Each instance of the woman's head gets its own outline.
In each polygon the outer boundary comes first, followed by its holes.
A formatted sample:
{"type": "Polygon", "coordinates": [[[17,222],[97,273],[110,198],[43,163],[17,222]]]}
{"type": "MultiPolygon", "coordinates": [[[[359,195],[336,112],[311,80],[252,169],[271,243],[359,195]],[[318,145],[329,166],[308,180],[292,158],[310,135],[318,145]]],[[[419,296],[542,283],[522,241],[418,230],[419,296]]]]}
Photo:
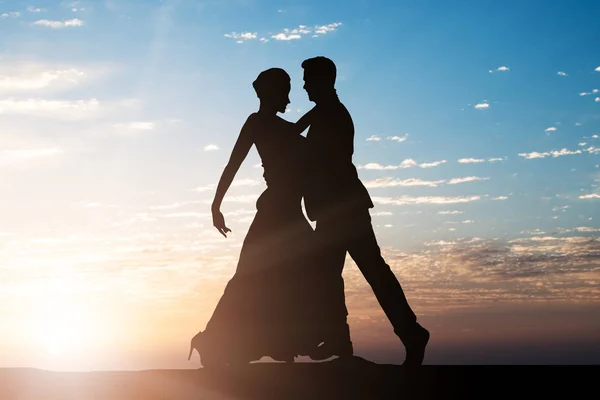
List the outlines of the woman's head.
{"type": "Polygon", "coordinates": [[[282,68],[271,68],[260,73],[253,83],[253,86],[262,105],[280,112],[285,112],[288,104],[290,103],[289,98],[289,93],[291,89],[291,78],[282,68]]]}

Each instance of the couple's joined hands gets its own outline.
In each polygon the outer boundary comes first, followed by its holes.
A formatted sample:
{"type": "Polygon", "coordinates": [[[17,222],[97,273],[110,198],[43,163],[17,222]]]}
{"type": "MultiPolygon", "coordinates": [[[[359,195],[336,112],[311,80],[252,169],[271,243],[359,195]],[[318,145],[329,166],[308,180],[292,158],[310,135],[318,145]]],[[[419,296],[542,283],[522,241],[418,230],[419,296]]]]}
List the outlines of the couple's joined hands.
{"type": "Polygon", "coordinates": [[[225,237],[227,237],[226,233],[231,232],[231,228],[230,230],[225,224],[224,216],[223,215],[219,209],[212,209],[213,226],[225,237]]]}

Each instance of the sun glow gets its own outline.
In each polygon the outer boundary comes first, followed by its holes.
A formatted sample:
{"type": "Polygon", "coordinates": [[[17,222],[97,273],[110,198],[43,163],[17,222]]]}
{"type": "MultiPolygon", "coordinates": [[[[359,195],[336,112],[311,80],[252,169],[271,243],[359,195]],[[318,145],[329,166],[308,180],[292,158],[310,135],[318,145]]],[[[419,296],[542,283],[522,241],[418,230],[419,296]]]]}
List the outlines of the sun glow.
{"type": "Polygon", "coordinates": [[[61,358],[67,358],[71,360],[82,358],[92,349],[97,349],[100,342],[106,340],[106,329],[102,329],[102,325],[93,311],[85,309],[83,304],[74,302],[72,303],[61,300],[53,300],[46,303],[35,316],[31,317],[29,321],[32,343],[34,343],[38,350],[50,356],[61,358]]]}

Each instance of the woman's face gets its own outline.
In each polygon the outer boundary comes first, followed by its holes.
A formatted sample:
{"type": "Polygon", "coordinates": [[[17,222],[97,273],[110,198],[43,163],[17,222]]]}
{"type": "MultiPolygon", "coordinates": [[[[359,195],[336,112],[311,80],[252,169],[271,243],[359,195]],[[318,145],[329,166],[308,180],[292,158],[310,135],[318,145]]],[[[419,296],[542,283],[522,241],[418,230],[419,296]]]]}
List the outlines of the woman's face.
{"type": "Polygon", "coordinates": [[[273,103],[276,108],[278,112],[285,113],[288,104],[290,104],[289,95],[291,90],[291,86],[289,82],[282,86],[281,91],[276,94],[274,94],[273,103]]]}

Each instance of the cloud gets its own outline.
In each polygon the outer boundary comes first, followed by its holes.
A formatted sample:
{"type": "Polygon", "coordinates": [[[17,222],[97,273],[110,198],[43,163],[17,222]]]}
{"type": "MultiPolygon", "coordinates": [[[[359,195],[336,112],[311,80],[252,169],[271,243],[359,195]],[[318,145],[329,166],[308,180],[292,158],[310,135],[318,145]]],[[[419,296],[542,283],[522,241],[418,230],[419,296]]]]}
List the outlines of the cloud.
{"type": "Polygon", "coordinates": [[[519,153],[519,156],[529,159],[544,158],[549,156],[556,157],[567,155],[581,154],[583,152],[580,150],[572,151],[565,148],[557,151],[555,150],[548,152],[539,153],[541,152],[519,153]]]}
{"type": "Polygon", "coordinates": [[[244,186],[255,186],[260,185],[264,182],[252,179],[237,179],[239,180],[234,180],[231,185],[231,186],[235,187],[244,186]]]}
{"type": "Polygon", "coordinates": [[[214,190],[217,187],[213,184],[209,184],[211,185],[200,186],[193,189],[191,189],[191,191],[198,192],[202,192],[214,190]]]}
{"type": "Polygon", "coordinates": [[[94,98],[86,100],[47,100],[38,98],[34,98],[19,100],[12,98],[0,99],[0,115],[4,114],[23,115],[42,117],[46,118],[76,120],[85,119],[92,117],[98,117],[106,113],[128,108],[129,109],[136,107],[138,103],[134,100],[124,100],[112,102],[101,102],[94,98]]]}
{"type": "Polygon", "coordinates": [[[579,196],[579,199],[600,199],[600,194],[595,193],[591,194],[583,195],[579,196]]]}
{"type": "Polygon", "coordinates": [[[462,183],[485,180],[489,180],[491,178],[484,178],[473,176],[469,177],[459,178],[453,178],[449,180],[444,180],[428,181],[417,178],[411,178],[403,180],[390,177],[386,177],[364,182],[364,185],[368,188],[381,188],[402,186],[403,187],[412,187],[416,186],[437,187],[444,184],[452,185],[462,183]]]}
{"type": "MultiPolygon", "coordinates": [[[[432,249],[428,254],[431,260],[440,260],[436,267],[428,272],[435,276],[441,277],[458,282],[470,282],[470,286],[463,286],[469,292],[473,287],[477,287],[478,297],[484,296],[490,301],[498,301],[499,297],[531,301],[532,298],[589,300],[590,296],[600,297],[600,291],[590,292],[597,284],[597,267],[600,260],[600,240],[592,237],[561,237],[536,236],[506,241],[475,238],[465,238],[452,241],[433,241],[424,243],[432,249]]],[[[417,260],[418,254],[411,254],[397,259],[398,263],[427,265],[423,259],[417,260]]]]}
{"type": "Polygon", "coordinates": [[[426,181],[416,178],[412,178],[401,180],[394,178],[388,177],[384,177],[386,178],[381,178],[370,181],[364,182],[366,188],[375,188],[392,187],[403,186],[407,187],[412,186],[421,186],[436,187],[445,182],[444,180],[432,181],[426,181]]]}
{"type": "Polygon", "coordinates": [[[423,163],[418,166],[422,168],[427,168],[436,167],[443,164],[447,162],[446,160],[442,160],[438,161],[429,163],[423,163]]]}
{"type": "Polygon", "coordinates": [[[600,72],[600,66],[596,67],[594,71],[599,72],[600,72]]]}
{"type": "Polygon", "coordinates": [[[545,132],[550,132],[555,131],[558,129],[555,127],[549,127],[545,129],[545,132]]]}
{"type": "Polygon", "coordinates": [[[276,40],[283,41],[287,41],[301,39],[302,37],[300,34],[296,33],[291,33],[283,32],[272,36],[270,37],[276,40]]]}
{"type": "Polygon", "coordinates": [[[399,169],[410,168],[415,166],[418,164],[414,160],[410,159],[405,159],[401,164],[397,165],[386,165],[386,166],[376,163],[369,163],[363,166],[358,166],[358,169],[377,170],[394,170],[399,169]]]}
{"type": "Polygon", "coordinates": [[[365,140],[368,141],[380,141],[381,139],[381,138],[375,135],[371,135],[370,137],[365,140]]]}
{"type": "Polygon", "coordinates": [[[483,159],[467,158],[463,158],[458,160],[459,163],[482,163],[486,161],[483,159]]]}
{"type": "Polygon", "coordinates": [[[45,158],[55,157],[62,154],[63,150],[58,146],[54,146],[52,147],[18,149],[0,150],[0,163],[12,165],[19,164],[24,164],[38,159],[45,158]]]}
{"type": "Polygon", "coordinates": [[[234,39],[238,43],[242,43],[248,40],[256,39],[257,37],[257,33],[247,32],[240,33],[232,32],[233,33],[223,35],[226,37],[234,39]]]}
{"type": "MultiPolygon", "coordinates": [[[[458,160],[457,161],[457,162],[462,164],[477,163],[483,163],[487,161],[484,159],[478,158],[462,158],[458,160]]],[[[504,159],[505,158],[501,158],[495,157],[497,158],[491,158],[487,159],[488,162],[494,162],[503,161],[504,159]]]]}
{"type": "Polygon", "coordinates": [[[322,35],[337,30],[338,27],[342,25],[342,23],[338,22],[337,23],[333,23],[326,25],[317,26],[314,31],[315,35],[322,35]]]}
{"type": "Polygon", "coordinates": [[[474,106],[475,109],[486,109],[490,107],[491,106],[487,103],[479,103],[474,106]]]}
{"type": "Polygon", "coordinates": [[[393,214],[392,212],[386,211],[380,211],[378,212],[372,212],[371,216],[392,216],[393,214]]]}
{"type": "Polygon", "coordinates": [[[568,74],[562,71],[560,71],[556,73],[558,74],[556,75],[563,76],[568,76],[568,74]]]}
{"type": "Polygon", "coordinates": [[[492,198],[493,201],[497,201],[506,200],[509,198],[506,196],[500,196],[498,197],[492,198]]]}
{"type": "Polygon", "coordinates": [[[596,97],[595,100],[595,102],[600,102],[600,97],[596,97]]]}
{"type": "Polygon", "coordinates": [[[270,33],[267,35],[259,34],[255,32],[249,32],[239,33],[233,32],[229,34],[225,34],[225,36],[234,39],[238,43],[242,43],[248,40],[254,40],[259,38],[259,41],[264,43],[269,42],[269,38],[278,41],[287,41],[298,40],[309,36],[315,38],[335,31],[343,24],[339,22],[329,24],[310,27],[306,25],[299,25],[295,28],[285,28],[280,32],[274,33],[270,33]]]}
{"type": "Polygon", "coordinates": [[[403,137],[395,136],[387,137],[388,141],[389,140],[400,142],[403,142],[407,140],[408,136],[408,134],[403,135],[405,136],[401,136],[403,137]]]}
{"type": "Polygon", "coordinates": [[[213,144],[209,144],[202,149],[205,151],[214,151],[219,150],[219,148],[218,146],[213,144]]]}
{"type": "Polygon", "coordinates": [[[425,204],[447,204],[466,203],[476,201],[481,199],[481,196],[463,196],[453,197],[431,196],[420,196],[416,197],[406,196],[401,196],[397,197],[373,197],[372,199],[374,203],[389,205],[402,205],[425,204]]]}
{"type": "Polygon", "coordinates": [[[32,6],[28,6],[27,9],[28,12],[37,13],[42,12],[47,10],[41,8],[32,6]]]}
{"type": "Polygon", "coordinates": [[[439,211],[438,214],[445,215],[452,215],[463,214],[464,212],[454,210],[456,211],[439,211]]]}
{"type": "Polygon", "coordinates": [[[581,92],[580,91],[579,96],[584,96],[591,95],[591,93],[589,92],[581,92]]]}
{"type": "Polygon", "coordinates": [[[11,91],[15,91],[36,90],[46,88],[50,86],[71,86],[81,82],[88,76],[84,72],[75,68],[63,69],[59,69],[40,71],[28,70],[26,66],[19,66],[23,69],[19,73],[8,75],[0,73],[0,90],[4,92],[11,91]]]}
{"type": "Polygon", "coordinates": [[[1,14],[0,13],[0,18],[16,18],[20,16],[20,12],[5,12],[1,14]]]}
{"type": "Polygon", "coordinates": [[[397,165],[382,165],[378,163],[368,163],[364,165],[358,165],[357,167],[358,169],[377,170],[393,170],[410,168],[414,167],[427,168],[435,167],[440,165],[446,163],[446,160],[437,161],[435,162],[418,164],[415,160],[411,159],[405,159],[401,164],[397,165]]]}
{"type": "Polygon", "coordinates": [[[473,176],[469,176],[471,177],[458,178],[454,178],[448,181],[448,184],[455,184],[469,182],[485,180],[489,180],[491,178],[484,178],[473,176]]]}
{"type": "MultiPolygon", "coordinates": [[[[506,66],[501,66],[497,68],[496,67],[495,71],[503,72],[511,70],[510,69],[510,68],[506,66]]],[[[494,72],[494,70],[489,70],[490,73],[494,72]]]]}
{"type": "Polygon", "coordinates": [[[78,27],[84,25],[84,21],[77,18],[67,20],[63,21],[51,20],[39,20],[34,23],[36,25],[44,26],[52,28],[57,29],[68,27],[78,27]]]}

